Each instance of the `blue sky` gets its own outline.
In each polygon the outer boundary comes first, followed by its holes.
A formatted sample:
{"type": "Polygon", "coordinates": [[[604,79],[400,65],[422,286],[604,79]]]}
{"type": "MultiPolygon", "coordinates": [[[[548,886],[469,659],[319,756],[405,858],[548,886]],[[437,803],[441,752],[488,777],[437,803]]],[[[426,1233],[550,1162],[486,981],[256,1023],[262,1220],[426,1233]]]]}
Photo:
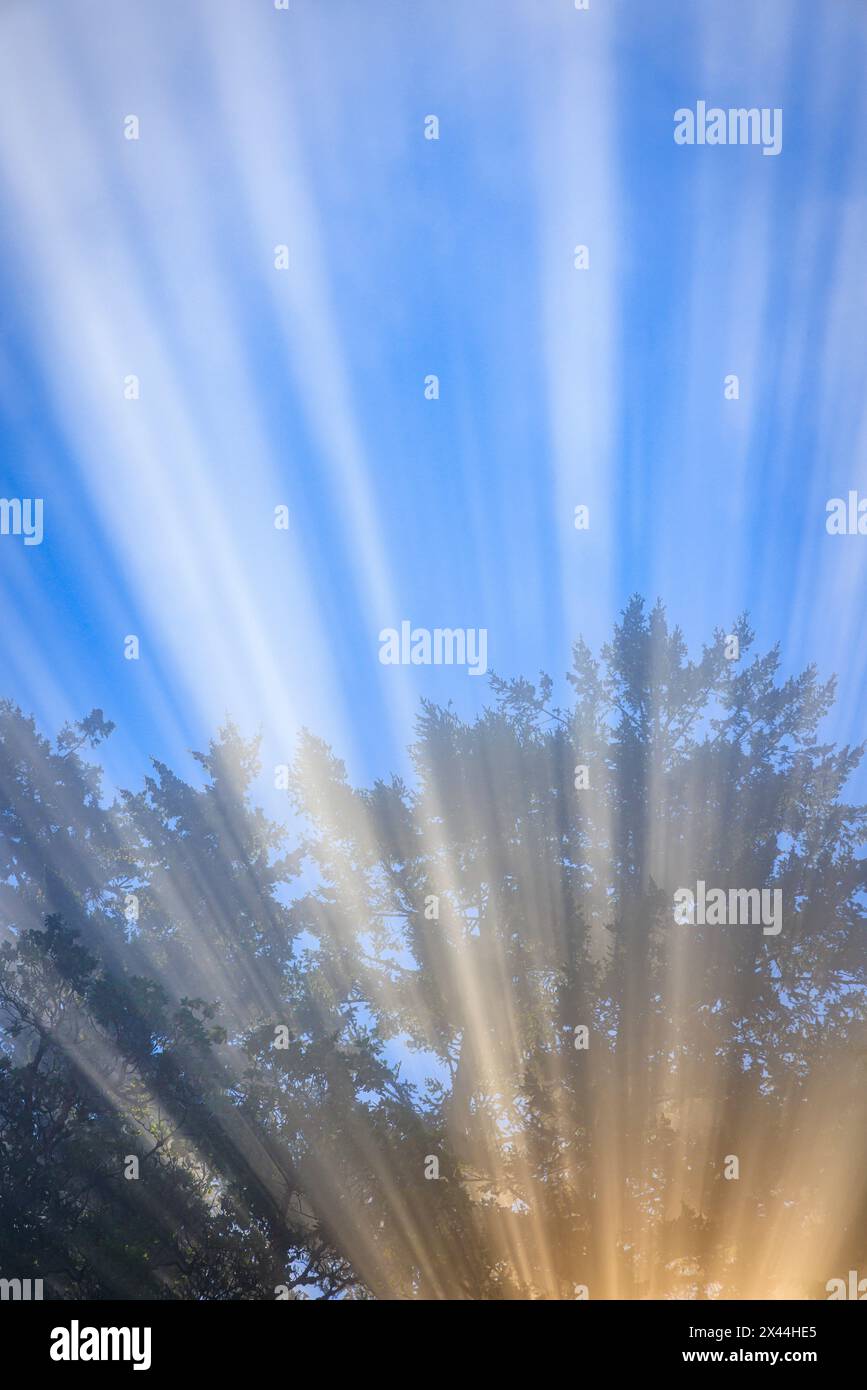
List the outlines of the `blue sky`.
{"type": "Polygon", "coordinates": [[[477,710],[486,684],[455,668],[382,667],[378,631],[401,623],[488,629],[490,665],[501,674],[564,673],[577,634],[598,645],[631,591],[662,598],[693,644],[749,608],[762,646],[779,639],[787,672],[812,661],[841,680],[832,736],[860,739],[866,667],[862,623],[867,537],[826,535],[826,500],[866,486],[865,441],[867,178],[864,84],[867,13],[861,1],[705,0],[699,3],[543,0],[439,0],[438,4],[361,0],[212,0],[208,3],[34,0],[6,5],[0,18],[0,119],[2,497],[44,497],[46,538],[37,548],[0,536],[4,615],[0,687],[50,729],[99,705],[119,726],[105,755],[112,781],[136,785],[152,754],[190,772],[186,749],[202,746],[226,714],[263,736],[263,799],[275,809],[270,768],[288,759],[301,723],[326,737],[359,779],[400,768],[421,694],[477,710]],[[673,113],[702,99],[711,105],[783,108],[783,151],[770,159],[758,147],[681,147],[673,142],[673,113]],[[140,636],[141,660],[124,660],[124,637],[140,636]],[[139,375],[141,399],[123,399],[127,374],[139,375]],[[575,245],[590,247],[590,270],[574,269],[575,245]],[[289,506],[289,531],[274,530],[275,505],[289,506]],[[740,399],[724,399],[726,374],[740,376],[740,399]],[[588,504],[590,531],[576,532],[572,513],[588,504]],[[440,399],[424,399],[427,375],[440,377],[440,399]],[[273,268],[278,244],[289,246],[289,270],[273,268]],[[140,139],[123,138],[127,115],[139,117],[140,139]],[[439,140],[423,138],[428,115],[439,117],[439,140]]]}

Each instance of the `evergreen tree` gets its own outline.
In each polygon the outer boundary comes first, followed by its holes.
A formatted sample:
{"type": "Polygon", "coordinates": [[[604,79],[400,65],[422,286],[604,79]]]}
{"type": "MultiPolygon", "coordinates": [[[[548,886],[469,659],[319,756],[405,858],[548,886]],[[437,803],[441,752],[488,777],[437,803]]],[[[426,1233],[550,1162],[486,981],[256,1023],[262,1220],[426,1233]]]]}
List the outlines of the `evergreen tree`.
{"type": "Polygon", "coordinates": [[[747,620],[735,625],[741,659],[729,660],[721,631],[694,661],[663,611],[632,599],[599,659],[576,643],[568,705],[555,702],[553,682],[492,679],[492,704],[471,722],[426,703],[419,718],[412,777],[353,789],[340,760],[312,734],[302,735],[291,777],[300,844],[252,804],[258,749],[229,725],[200,759],[200,786],[189,785],[159,762],[141,790],[106,805],[90,754],[112,730],[98,710],[50,744],[17,709],[0,705],[0,1029],[0,1274],[43,1278],[54,1297],[519,1299],[524,1298],[824,1295],[825,1280],[867,1264],[867,1188],[859,1170],[867,1111],[863,844],[867,811],[844,798],[863,749],[826,745],[818,734],[835,692],[813,669],[781,681],[778,650],[756,657],[747,620]],[[701,883],[729,894],[781,893],[781,931],[770,935],[760,921],[686,924],[675,919],[675,892],[701,883]],[[429,1076],[412,1086],[400,1074],[411,1053],[429,1076]]]}

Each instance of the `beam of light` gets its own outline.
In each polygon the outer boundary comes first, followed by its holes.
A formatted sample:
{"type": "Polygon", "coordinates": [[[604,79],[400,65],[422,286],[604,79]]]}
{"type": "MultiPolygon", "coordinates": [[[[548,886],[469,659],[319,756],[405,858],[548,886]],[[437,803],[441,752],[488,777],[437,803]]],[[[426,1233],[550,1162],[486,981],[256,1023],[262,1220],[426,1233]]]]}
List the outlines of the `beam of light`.
{"type": "MultiPolygon", "coordinates": [[[[16,268],[34,301],[30,343],[64,461],[46,467],[71,554],[94,565],[82,578],[97,655],[85,673],[41,571],[10,563],[10,682],[49,727],[97,702],[124,633],[140,631],[149,657],[134,674],[148,730],[131,732],[127,766],[146,751],[185,749],[230,717],[261,735],[264,799],[281,813],[269,777],[309,722],[351,766],[369,757],[368,720],[403,747],[417,714],[414,671],[360,676],[381,627],[403,619],[408,542],[363,392],[392,362],[429,249],[391,282],[392,216],[425,227],[423,174],[401,204],[410,137],[423,113],[397,37],[376,21],[383,54],[366,81],[350,42],[332,52],[328,17],[306,15],[297,52],[273,13],[253,19],[229,5],[196,5],[167,25],[167,10],[96,6],[77,44],[73,24],[38,4],[8,11],[0,67],[0,113],[14,133],[0,156],[16,268]],[[361,330],[349,312],[367,278],[404,290],[361,330]],[[139,147],[123,144],[120,120],[140,107],[145,135],[139,147]],[[374,222],[363,182],[382,163],[381,206],[374,222]],[[279,502],[293,504],[289,544],[270,525],[279,502]],[[292,265],[284,281],[272,266],[273,246],[287,241],[292,265]],[[142,377],[142,402],[121,400],[124,372],[142,377]],[[192,90],[172,73],[195,50],[192,90]],[[341,216],[366,238],[342,247],[341,216]],[[328,586],[332,563],[347,582],[328,586]]],[[[840,457],[864,428],[852,404],[864,380],[850,359],[864,297],[852,296],[867,205],[860,182],[830,183],[826,137],[803,135],[804,156],[824,193],[793,205],[769,159],[738,165],[741,199],[707,159],[686,188],[670,175],[675,221],[663,227],[627,184],[642,171],[627,129],[635,77],[611,13],[576,32],[575,15],[504,5],[498,38],[457,5],[431,20],[431,41],[455,71],[479,67],[502,100],[494,58],[519,75],[516,124],[533,155],[526,168],[485,132],[488,89],[475,100],[440,85],[436,94],[465,116],[463,156],[490,185],[503,224],[523,200],[531,209],[522,285],[537,312],[526,341],[502,343],[509,312],[492,304],[451,356],[452,447],[466,468],[455,483],[442,457],[440,529],[464,529],[477,604],[498,614],[503,651],[510,612],[552,628],[561,653],[580,630],[599,640],[617,613],[627,573],[651,593],[688,594],[690,636],[706,615],[758,606],[763,633],[782,630],[787,669],[819,650],[823,669],[845,669],[840,727],[857,730],[867,661],[858,638],[864,559],[852,546],[832,564],[823,548],[824,499],[852,482],[840,457]],[[509,508],[474,466],[514,431],[536,449],[509,508]],[[824,440],[837,462],[803,467],[799,498],[789,499],[790,465],[804,428],[809,448],[824,440]],[[730,368],[744,379],[744,399],[724,416],[719,383],[730,368]],[[476,404],[490,359],[503,369],[487,415],[476,404]],[[589,503],[593,526],[582,551],[571,520],[576,503],[589,503]],[[541,425],[527,426],[520,405],[541,382],[541,425]],[[571,251],[590,245],[592,274],[575,272],[571,251]],[[798,544],[771,536],[776,504],[798,544]],[[789,238],[791,283],[781,282],[779,237],[789,238]],[[788,567],[789,606],[778,605],[782,562],[788,567]],[[489,537],[504,514],[510,528],[498,544],[489,537]]],[[[607,1295],[658,1294],[690,1271],[667,1223],[696,1221],[693,1244],[706,1288],[727,1288],[734,1263],[741,1293],[784,1296],[835,1270],[836,1236],[862,1207],[857,1111],[843,1118],[833,1155],[821,1137],[836,1119],[833,1079],[789,1082],[774,1131],[764,1112],[730,1116],[713,1004],[695,999],[699,950],[642,902],[634,922],[618,898],[626,784],[575,813],[545,800],[604,734],[567,714],[563,748],[551,747],[547,782],[517,810],[533,761],[495,731],[475,748],[459,722],[442,733],[454,761],[414,769],[413,834],[444,906],[437,939],[420,953],[409,929],[419,905],[384,861],[378,812],[325,757],[310,756],[299,774],[299,798],[333,842],[333,870],[348,831],[355,855],[333,903],[314,889],[297,910],[340,992],[361,1002],[391,1044],[408,1008],[449,1094],[441,1114],[444,1143],[502,1271],[528,1297],[563,1298],[583,1277],[554,1198],[595,1203],[586,1263],[607,1295]],[[738,1128],[742,1165],[775,1166],[775,1211],[762,1213],[717,1178],[728,1125],[738,1128]],[[635,1008],[620,1055],[601,1045],[579,1075],[567,1028],[585,1020],[601,1038],[635,1008]],[[584,954],[575,964],[586,1019],[552,1019],[578,921],[584,954]],[[658,951],[668,1011],[642,996],[641,952],[658,951]],[[684,1037],[698,1027],[715,1071],[701,1093],[684,1037]],[[723,1248],[705,1249],[700,1222],[726,1203],[723,1248]],[[575,859],[553,880],[543,850],[563,833],[575,859]],[[825,1204],[802,1209],[802,1176],[820,1171],[825,1204]],[[612,920],[620,912],[633,945],[618,955],[612,920]]],[[[386,1218],[430,1297],[472,1288],[473,1270],[457,1233],[437,1248],[428,1239],[430,1190],[403,1187],[360,1119],[347,1138],[349,1166],[373,1175],[382,1199],[369,1214],[346,1197],[345,1171],[327,1151],[309,1185],[317,1218],[335,1220],[353,1260],[378,1293],[405,1296],[405,1267],[383,1247],[386,1218]]],[[[233,1031],[223,1061],[242,1084],[246,1038],[284,1006],[265,963],[242,994],[229,944],[239,921],[278,912],[249,869],[239,901],[225,902],[203,863],[176,878],[155,865],[147,893],[155,918],[185,922],[201,996],[218,999],[233,1031]]],[[[676,839],[666,804],[670,768],[654,763],[635,817],[647,889],[697,878],[734,812],[694,782],[676,839]]],[[[711,14],[680,35],[697,90],[732,80],[732,32],[711,14]]],[[[796,45],[768,65],[782,10],[753,14],[742,82],[794,88],[796,45]]],[[[833,76],[849,31],[841,20],[816,18],[814,111],[837,110],[833,76]]],[[[195,814],[233,862],[247,852],[222,793],[203,791],[195,814]]],[[[436,594],[439,532],[420,504],[412,517],[436,594]]],[[[276,1196],[283,1183],[258,1135],[245,1139],[276,1196]]],[[[436,310],[457,340],[469,320],[454,294],[436,310]]],[[[739,959],[725,941],[704,946],[720,976],[739,959]]],[[[430,275],[469,274],[465,244],[430,275]]],[[[408,347],[414,390],[432,347],[408,347]]],[[[156,942],[141,943],[153,969],[171,984],[156,942]]],[[[361,20],[342,5],[340,18],[360,40],[361,20]]]]}

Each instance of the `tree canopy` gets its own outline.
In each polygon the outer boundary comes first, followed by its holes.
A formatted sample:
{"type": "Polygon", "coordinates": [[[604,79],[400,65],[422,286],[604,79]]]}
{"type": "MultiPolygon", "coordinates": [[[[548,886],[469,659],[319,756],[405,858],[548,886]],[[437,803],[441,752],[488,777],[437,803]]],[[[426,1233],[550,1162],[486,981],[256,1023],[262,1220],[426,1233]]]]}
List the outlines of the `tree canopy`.
{"type": "Polygon", "coordinates": [[[96,756],[113,728],[98,710],[49,741],[16,706],[0,704],[0,1274],[43,1278],[50,1297],[470,1299],[823,1296],[826,1280],[867,1263],[867,1185],[862,1175],[867,1037],[864,906],[867,808],[847,803],[845,789],[864,751],[821,741],[835,688],[812,668],[784,680],[777,648],[759,656],[746,618],[691,658],[681,633],[635,597],[598,657],[576,642],[567,696],[555,701],[553,681],[492,678],[489,704],[472,720],[424,702],[412,751],[413,776],[353,788],[337,755],[310,732],[301,736],[291,774],[292,833],[253,804],[260,748],[229,724],[199,759],[201,778],[191,786],[158,761],[140,789],[106,802],[96,756]],[[753,923],[680,923],[672,895],[701,881],[719,890],[779,890],[784,911],[778,936],[753,923]]]}

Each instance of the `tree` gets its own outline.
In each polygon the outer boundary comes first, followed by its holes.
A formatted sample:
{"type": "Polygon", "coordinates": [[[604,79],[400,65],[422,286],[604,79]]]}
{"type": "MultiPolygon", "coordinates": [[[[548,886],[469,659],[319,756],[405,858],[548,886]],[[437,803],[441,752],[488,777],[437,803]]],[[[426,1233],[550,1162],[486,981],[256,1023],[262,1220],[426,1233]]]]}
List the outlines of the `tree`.
{"type": "MultiPolygon", "coordinates": [[[[368,1008],[380,1034],[431,1053],[437,1075],[427,1097],[445,1165],[475,1195],[473,1227],[524,1297],[570,1297],[583,1285],[593,1297],[810,1293],[865,1254],[861,1161],[864,1118],[865,946],[863,914],[865,810],[841,799],[862,751],[819,743],[817,729],[834,696],[812,667],[797,678],[778,682],[779,651],[746,660],[754,639],[745,619],[735,626],[742,660],[729,662],[722,631],[694,662],[659,604],[649,615],[636,597],[597,662],[581,641],[575,646],[570,711],[552,704],[553,683],[493,680],[495,704],[470,725],[440,707],[424,706],[414,753],[416,786],[393,781],[356,794],[325,747],[308,737],[299,755],[295,794],[313,829],[308,847],[322,885],[298,911],[307,930],[317,935],[334,989],[368,1008]],[[679,926],[673,918],[673,894],[699,880],[722,890],[780,890],[786,919],[779,937],[754,926],[679,926]],[[424,913],[435,898],[438,920],[424,913]]],[[[434,1262],[448,1268],[453,1254],[443,1248],[434,1262]]]]}
{"type": "MultiPolygon", "coordinates": [[[[0,1011],[6,1043],[0,1069],[0,1264],[15,1277],[41,1277],[52,1296],[216,1298],[299,1296],[308,1288],[330,1298],[356,1288],[355,1275],[306,1208],[290,1153],[278,1148],[265,1126],[254,1125],[238,1088],[239,1037],[228,1040],[271,954],[276,981],[292,942],[273,891],[292,864],[268,855],[275,831],[243,802],[256,763],[231,729],[202,761],[210,780],[195,791],[158,766],[140,795],[103,809],[98,771],[81,760],[80,749],[111,732],[98,712],[50,745],[8,704],[0,712],[0,775],[4,807],[2,846],[6,940],[0,950],[0,1011]],[[214,957],[225,961],[224,979],[237,982],[217,1024],[218,1005],[184,993],[199,980],[214,984],[214,957]],[[273,942],[282,924],[281,949],[273,942]],[[240,780],[230,788],[232,766],[240,780]]],[[[324,1079],[343,1059],[323,1034],[316,1065],[324,1079]]],[[[300,1086],[313,1085],[314,1064],[297,1067],[300,1086]]],[[[325,1025],[311,1004],[310,1030],[325,1025]]]]}
{"type": "Polygon", "coordinates": [[[56,1295],[199,1297],[557,1298],[626,1296],[823,1296],[826,1280],[867,1264],[867,1187],[860,1173],[865,1115],[864,808],[847,804],[843,792],[864,750],[821,743],[818,730],[835,692],[813,669],[781,681],[778,650],[748,659],[754,639],[746,619],[736,625],[741,660],[729,661],[722,631],[691,661],[680,632],[633,598],[599,658],[575,644],[569,708],[554,701],[554,682],[492,679],[492,704],[471,722],[424,703],[413,750],[414,777],[354,790],[339,759],[310,733],[300,739],[290,790],[304,831],[297,847],[250,802],[258,749],[229,726],[201,759],[202,786],[192,787],[158,763],[140,793],[103,805],[98,771],[81,756],[110,732],[99,711],[49,745],[16,709],[0,708],[0,787],[3,793],[0,900],[8,935],[0,957],[0,1188],[2,1272],[45,1277],[56,1295]],[[685,925],[674,917],[675,892],[701,884],[751,908],[762,890],[782,894],[781,932],[766,934],[761,919],[685,925]],[[400,1074],[409,1053],[419,1054],[428,1080],[411,1086],[400,1074]],[[122,1177],[124,1154],[140,1155],[140,1179],[122,1177]]]}

